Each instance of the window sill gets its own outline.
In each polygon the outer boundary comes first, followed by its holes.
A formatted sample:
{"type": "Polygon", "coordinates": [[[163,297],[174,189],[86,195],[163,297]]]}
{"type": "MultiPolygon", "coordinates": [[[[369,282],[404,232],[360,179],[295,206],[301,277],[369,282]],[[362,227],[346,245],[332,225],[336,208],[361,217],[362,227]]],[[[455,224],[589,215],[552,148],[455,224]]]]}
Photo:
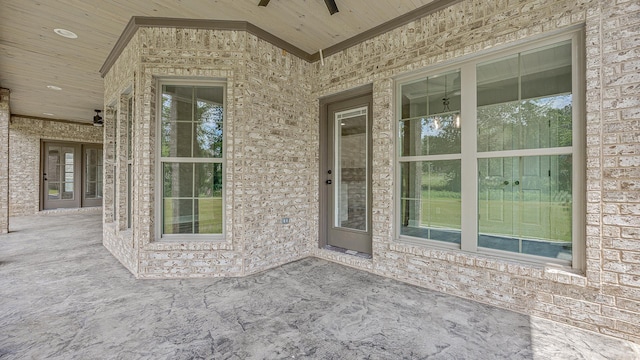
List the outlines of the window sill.
{"type": "Polygon", "coordinates": [[[468,252],[459,249],[456,244],[442,244],[427,240],[423,241],[414,239],[400,238],[390,244],[390,250],[448,262],[456,265],[496,271],[529,278],[549,281],[567,285],[573,285],[583,287],[587,287],[587,279],[584,273],[567,265],[552,263],[545,263],[522,259],[507,258],[492,251],[484,251],[476,253],[468,252]]]}
{"type": "Polygon", "coordinates": [[[133,236],[133,229],[131,228],[126,228],[119,231],[119,235],[122,237],[128,238],[132,238],[133,236]]]}
{"type": "Polygon", "coordinates": [[[209,237],[188,238],[180,237],[178,238],[165,238],[159,239],[144,246],[144,250],[169,251],[203,251],[226,250],[233,250],[233,245],[231,241],[222,237],[213,238],[209,237]]]}

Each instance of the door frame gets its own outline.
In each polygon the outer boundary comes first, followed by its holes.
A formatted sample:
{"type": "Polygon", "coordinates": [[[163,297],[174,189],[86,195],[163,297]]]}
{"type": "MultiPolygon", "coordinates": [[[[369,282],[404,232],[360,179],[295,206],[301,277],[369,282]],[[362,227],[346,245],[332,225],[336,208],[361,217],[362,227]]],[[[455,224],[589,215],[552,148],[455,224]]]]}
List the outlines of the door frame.
{"type": "MultiPolygon", "coordinates": [[[[318,232],[319,236],[318,247],[323,249],[328,243],[328,235],[327,226],[329,225],[328,218],[329,190],[325,183],[326,177],[326,172],[330,164],[330,159],[328,159],[328,143],[326,140],[329,136],[328,131],[328,127],[326,123],[329,113],[328,109],[330,104],[347,101],[356,98],[368,95],[373,96],[373,84],[368,84],[342,92],[326,96],[319,99],[319,167],[318,171],[319,207],[318,232]]],[[[373,116],[370,116],[370,122],[373,123],[373,116]]],[[[372,114],[373,110],[371,107],[368,112],[372,114]]],[[[373,227],[373,222],[371,218],[371,227],[373,227]]],[[[371,233],[373,229],[368,229],[371,233]]],[[[368,202],[372,202],[371,198],[368,202]]]]}
{"type": "Polygon", "coordinates": [[[41,195],[40,210],[47,210],[45,204],[48,191],[45,180],[45,172],[48,172],[47,166],[47,146],[52,145],[73,147],[74,151],[74,179],[73,183],[74,189],[74,199],[69,201],[58,209],[69,208],[78,208],[82,206],[82,186],[81,179],[78,175],[82,173],[82,166],[81,162],[82,156],[81,143],[65,141],[41,139],[41,163],[39,175],[40,181],[40,191],[41,195]]]}
{"type": "MultiPolygon", "coordinates": [[[[62,145],[67,144],[76,147],[79,152],[80,164],[77,164],[80,168],[78,172],[80,184],[79,185],[79,192],[78,207],[68,207],[71,208],[80,208],[85,207],[84,195],[85,167],[84,151],[86,147],[98,148],[103,151],[103,143],[87,143],[72,141],[49,139],[44,139],[40,138],[40,160],[38,176],[39,176],[39,211],[45,210],[45,193],[46,195],[44,177],[46,161],[45,157],[46,155],[45,147],[47,143],[60,144],[62,145]]],[[[101,208],[102,204],[94,206],[101,208]]],[[[103,155],[103,167],[104,165],[104,153],[103,155]]]]}

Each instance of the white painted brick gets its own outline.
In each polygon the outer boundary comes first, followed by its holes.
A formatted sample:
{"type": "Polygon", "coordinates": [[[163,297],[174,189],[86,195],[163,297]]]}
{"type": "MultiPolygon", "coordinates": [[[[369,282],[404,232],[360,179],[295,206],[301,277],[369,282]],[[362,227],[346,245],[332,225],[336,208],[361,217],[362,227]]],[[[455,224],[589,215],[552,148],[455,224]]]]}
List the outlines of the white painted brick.
{"type": "Polygon", "coordinates": [[[623,274],[619,274],[618,276],[620,285],[621,284],[636,287],[640,287],[640,275],[623,274]]]}
{"type": "MultiPolygon", "coordinates": [[[[623,295],[627,307],[640,300],[635,255],[640,250],[638,212],[638,145],[640,130],[640,105],[635,86],[640,53],[636,47],[636,35],[619,31],[621,24],[630,29],[640,27],[635,2],[621,2],[601,7],[599,2],[578,3],[567,0],[558,1],[486,2],[468,0],[324,59],[325,65],[306,63],[242,31],[218,32],[219,41],[206,48],[201,43],[210,31],[187,30],[194,36],[179,48],[162,40],[171,29],[140,29],[105,80],[105,104],[118,97],[137,72],[135,88],[148,90],[136,97],[139,140],[136,150],[140,161],[137,234],[141,244],[140,258],[153,251],[181,251],[195,254],[187,265],[170,263],[164,268],[148,260],[140,271],[142,277],[237,276],[263,270],[310,254],[441,291],[625,338],[638,329],[625,324],[626,313],[615,312],[615,300],[623,295]],[[586,22],[587,104],[587,265],[584,276],[460,252],[397,244],[392,234],[394,161],[393,77],[482,50],[586,22]],[[154,77],[172,75],[228,78],[228,121],[227,224],[229,238],[222,244],[157,245],[151,217],[153,213],[154,126],[154,77]],[[362,260],[317,249],[318,153],[318,98],[373,82],[374,91],[373,210],[374,259],[362,260]],[[287,229],[277,222],[294,205],[302,210],[287,229]],[[601,303],[612,308],[607,317],[593,313],[601,303]],[[563,297],[562,304],[552,304],[552,294],[563,297]],[[181,65],[163,66],[177,60],[181,65]]],[[[123,263],[133,262],[133,253],[127,251],[116,228],[105,227],[105,243],[123,263]]]]}
{"type": "Polygon", "coordinates": [[[40,168],[40,143],[41,139],[102,144],[103,140],[102,129],[88,124],[76,124],[45,119],[29,118],[16,116],[12,116],[9,128],[9,185],[10,189],[9,210],[10,216],[21,216],[33,214],[39,212],[40,198],[39,200],[41,175],[40,168]]]}

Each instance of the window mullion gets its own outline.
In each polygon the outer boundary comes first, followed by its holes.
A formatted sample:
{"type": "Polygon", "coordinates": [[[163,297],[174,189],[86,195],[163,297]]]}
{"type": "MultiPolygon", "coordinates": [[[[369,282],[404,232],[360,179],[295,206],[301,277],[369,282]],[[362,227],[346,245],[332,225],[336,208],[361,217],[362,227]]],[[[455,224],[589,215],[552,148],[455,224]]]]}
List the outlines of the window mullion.
{"type": "Polygon", "coordinates": [[[191,167],[192,177],[191,175],[192,183],[192,197],[191,201],[192,209],[192,233],[196,233],[195,224],[196,226],[196,218],[195,220],[196,212],[196,164],[192,162],[191,167]]]}
{"type": "Polygon", "coordinates": [[[224,159],[220,158],[206,158],[204,157],[200,158],[178,157],[160,157],[161,160],[165,162],[175,162],[182,163],[186,162],[201,163],[222,163],[224,159]]]}
{"type": "Polygon", "coordinates": [[[477,102],[476,67],[474,63],[469,63],[461,66],[461,150],[462,154],[461,165],[461,175],[462,179],[476,179],[471,181],[466,180],[461,182],[461,217],[462,221],[461,226],[461,250],[473,252],[477,251],[478,212],[477,179],[478,174],[477,163],[477,140],[476,136],[477,122],[477,113],[476,108],[477,102]]]}
{"type": "Polygon", "coordinates": [[[427,161],[450,160],[457,160],[461,159],[461,153],[454,153],[452,154],[447,154],[429,155],[411,156],[399,157],[398,160],[400,162],[408,162],[427,161]]]}
{"type": "Polygon", "coordinates": [[[191,119],[190,150],[191,158],[196,158],[196,155],[194,154],[195,142],[196,141],[195,136],[196,115],[197,111],[196,87],[192,88],[191,111],[191,119]]]}
{"type": "Polygon", "coordinates": [[[493,151],[479,152],[476,154],[478,159],[502,158],[507,157],[541,156],[564,155],[570,155],[574,152],[573,145],[568,147],[559,147],[537,148],[531,148],[512,150],[493,151]]]}

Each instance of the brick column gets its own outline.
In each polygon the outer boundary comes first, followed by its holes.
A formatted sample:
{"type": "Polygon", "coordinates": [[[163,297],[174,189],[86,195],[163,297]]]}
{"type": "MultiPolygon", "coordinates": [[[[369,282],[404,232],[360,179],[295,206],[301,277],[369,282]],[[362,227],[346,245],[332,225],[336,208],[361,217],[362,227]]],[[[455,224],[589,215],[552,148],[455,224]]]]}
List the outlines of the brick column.
{"type": "Polygon", "coordinates": [[[0,88],[0,234],[8,232],[9,228],[9,130],[10,112],[9,103],[10,93],[9,89],[0,88]]]}

